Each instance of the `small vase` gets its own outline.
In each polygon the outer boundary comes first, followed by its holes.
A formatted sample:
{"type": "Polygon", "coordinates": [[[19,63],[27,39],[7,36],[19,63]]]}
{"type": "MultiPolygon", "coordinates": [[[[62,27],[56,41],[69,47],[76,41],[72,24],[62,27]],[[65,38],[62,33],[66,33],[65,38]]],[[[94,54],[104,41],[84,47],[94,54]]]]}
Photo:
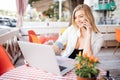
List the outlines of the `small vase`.
{"type": "Polygon", "coordinates": [[[96,77],[92,78],[85,78],[77,76],[77,80],[97,80],[97,78],[96,77]]]}

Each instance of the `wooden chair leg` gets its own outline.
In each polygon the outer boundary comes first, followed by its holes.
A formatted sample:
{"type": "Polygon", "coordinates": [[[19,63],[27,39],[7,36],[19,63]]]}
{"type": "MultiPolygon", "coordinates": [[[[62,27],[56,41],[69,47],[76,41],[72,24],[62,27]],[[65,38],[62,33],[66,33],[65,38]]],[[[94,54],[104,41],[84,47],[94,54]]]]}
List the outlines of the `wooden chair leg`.
{"type": "Polygon", "coordinates": [[[118,42],[114,51],[113,54],[115,54],[115,52],[116,52],[118,48],[120,43],[118,42]]]}

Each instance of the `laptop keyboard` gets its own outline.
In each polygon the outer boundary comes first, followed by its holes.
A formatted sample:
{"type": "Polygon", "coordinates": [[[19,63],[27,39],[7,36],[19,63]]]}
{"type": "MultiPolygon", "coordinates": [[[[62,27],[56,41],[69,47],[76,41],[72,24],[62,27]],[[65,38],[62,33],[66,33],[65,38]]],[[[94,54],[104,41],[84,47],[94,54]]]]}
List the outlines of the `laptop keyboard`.
{"type": "Polygon", "coordinates": [[[63,66],[61,66],[59,64],[60,71],[62,71],[67,68],[63,66]]]}

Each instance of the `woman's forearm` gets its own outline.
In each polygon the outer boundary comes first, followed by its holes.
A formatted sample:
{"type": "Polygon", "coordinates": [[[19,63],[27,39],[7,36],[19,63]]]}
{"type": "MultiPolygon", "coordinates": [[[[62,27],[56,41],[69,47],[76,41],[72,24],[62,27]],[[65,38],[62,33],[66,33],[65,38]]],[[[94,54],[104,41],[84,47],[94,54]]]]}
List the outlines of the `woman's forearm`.
{"type": "Polygon", "coordinates": [[[89,55],[93,54],[92,46],[91,41],[91,36],[90,36],[86,38],[85,41],[84,49],[83,53],[88,53],[89,55]]]}

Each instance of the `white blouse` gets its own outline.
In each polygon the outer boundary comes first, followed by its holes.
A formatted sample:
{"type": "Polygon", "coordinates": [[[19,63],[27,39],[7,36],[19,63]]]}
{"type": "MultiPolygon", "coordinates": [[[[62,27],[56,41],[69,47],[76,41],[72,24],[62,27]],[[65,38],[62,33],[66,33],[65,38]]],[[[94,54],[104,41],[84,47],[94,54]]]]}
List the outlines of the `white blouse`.
{"type": "MultiPolygon", "coordinates": [[[[65,51],[62,53],[60,54],[64,57],[69,57],[71,53],[72,53],[75,48],[75,47],[77,40],[78,36],[80,36],[80,30],[72,26],[71,26],[67,28],[64,33],[60,36],[56,42],[56,45],[59,46],[60,49],[62,49],[64,44],[66,43],[67,44],[66,47],[65,51]]],[[[103,41],[103,35],[99,33],[94,33],[93,31],[92,36],[92,40],[91,40],[93,52],[95,54],[97,54],[101,48],[103,44],[104,39],[103,41]]]]}

